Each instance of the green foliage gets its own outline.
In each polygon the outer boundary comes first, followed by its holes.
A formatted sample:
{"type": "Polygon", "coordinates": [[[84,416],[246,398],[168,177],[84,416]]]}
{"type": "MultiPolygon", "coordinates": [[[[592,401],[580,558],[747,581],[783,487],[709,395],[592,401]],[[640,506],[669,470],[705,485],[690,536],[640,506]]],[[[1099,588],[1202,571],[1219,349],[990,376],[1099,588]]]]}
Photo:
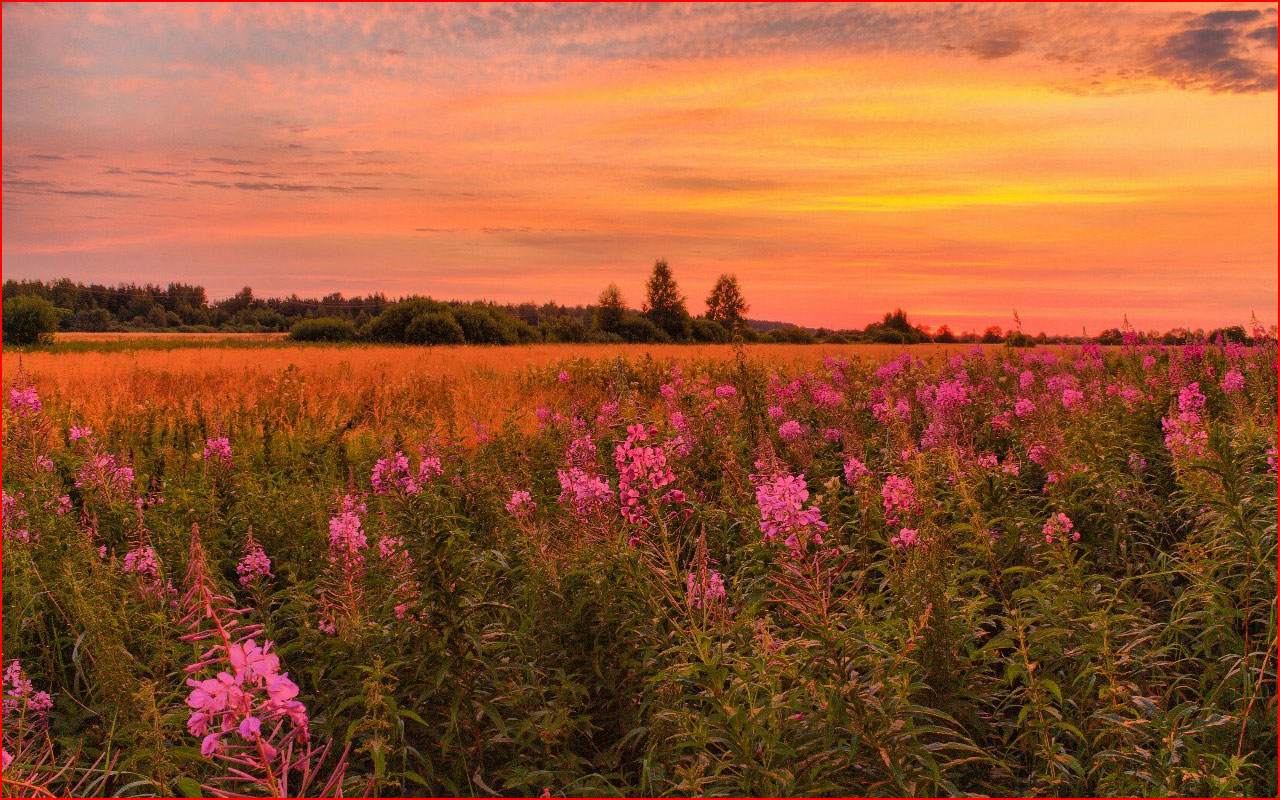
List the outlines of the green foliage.
{"type": "Polygon", "coordinates": [[[323,342],[342,342],[351,341],[356,338],[357,333],[354,323],[347,320],[330,317],[319,317],[299,321],[290,330],[289,339],[296,341],[323,342]]]}
{"type": "Polygon", "coordinates": [[[58,314],[52,303],[41,298],[29,295],[19,295],[5,300],[3,304],[3,337],[6,344],[28,346],[50,341],[58,326],[58,314]]]}
{"type": "Polygon", "coordinates": [[[452,313],[440,312],[423,312],[415,315],[405,330],[404,340],[411,344],[444,345],[461,344],[466,341],[464,330],[452,313]]]}

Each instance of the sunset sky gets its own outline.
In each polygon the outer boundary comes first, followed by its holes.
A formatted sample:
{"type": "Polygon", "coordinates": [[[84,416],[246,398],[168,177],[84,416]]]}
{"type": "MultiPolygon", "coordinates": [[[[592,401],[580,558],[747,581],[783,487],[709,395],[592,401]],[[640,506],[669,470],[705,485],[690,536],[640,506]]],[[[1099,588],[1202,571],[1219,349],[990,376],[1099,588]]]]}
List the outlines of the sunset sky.
{"type": "Polygon", "coordinates": [[[738,274],[755,318],[857,328],[900,305],[918,322],[971,329],[1010,324],[1016,307],[1027,330],[1070,333],[1119,325],[1124,314],[1141,329],[1277,320],[1277,17],[1274,5],[798,6],[106,6],[5,4],[3,8],[3,276],[201,283],[217,298],[250,284],[257,294],[422,293],[440,298],[589,303],[612,280],[637,307],[652,260],[665,256],[697,314],[717,274],[738,274]]]}

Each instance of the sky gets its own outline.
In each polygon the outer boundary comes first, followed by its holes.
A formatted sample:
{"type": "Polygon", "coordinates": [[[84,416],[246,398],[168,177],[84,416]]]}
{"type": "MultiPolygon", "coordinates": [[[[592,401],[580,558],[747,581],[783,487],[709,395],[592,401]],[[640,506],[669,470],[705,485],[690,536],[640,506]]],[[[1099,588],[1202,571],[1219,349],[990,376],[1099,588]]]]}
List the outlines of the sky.
{"type": "Polygon", "coordinates": [[[900,305],[914,321],[966,330],[1011,325],[1015,308],[1028,332],[1078,333],[1131,322],[1140,329],[1277,322],[1277,16],[1275,4],[941,5],[155,5],[3,4],[3,277],[202,283],[216,299],[250,284],[257,295],[425,294],[444,299],[589,303],[613,280],[636,307],[653,260],[667,258],[696,315],[718,274],[736,273],[755,317],[829,327],[861,327],[900,305]]]}

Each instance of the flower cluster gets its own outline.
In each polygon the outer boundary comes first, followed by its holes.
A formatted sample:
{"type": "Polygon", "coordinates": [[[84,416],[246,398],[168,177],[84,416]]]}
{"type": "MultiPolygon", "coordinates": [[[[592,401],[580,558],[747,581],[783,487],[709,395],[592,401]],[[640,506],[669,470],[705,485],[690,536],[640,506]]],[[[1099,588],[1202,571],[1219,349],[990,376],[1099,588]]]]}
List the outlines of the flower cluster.
{"type": "Polygon", "coordinates": [[[1176,460],[1203,457],[1208,440],[1208,433],[1203,411],[1206,399],[1200,389],[1198,382],[1194,382],[1180,389],[1177,402],[1178,410],[1177,414],[1163,417],[1161,421],[1166,446],[1176,460]]]}
{"type": "Polygon", "coordinates": [[[232,453],[229,438],[225,436],[207,439],[203,452],[203,460],[212,461],[224,467],[230,467],[232,463],[232,453]]]}
{"type": "Polygon", "coordinates": [[[6,725],[16,723],[12,716],[21,716],[24,726],[39,725],[46,719],[47,712],[52,708],[51,696],[45,691],[35,691],[32,683],[25,674],[19,661],[15,659],[8,664],[4,671],[3,680],[4,685],[3,710],[6,725]]]}
{"type": "Polygon", "coordinates": [[[559,499],[559,503],[571,505],[576,514],[580,516],[587,516],[602,509],[613,501],[613,492],[607,480],[599,476],[590,473],[579,467],[571,467],[567,470],[563,469],[557,471],[557,476],[562,489],[559,499]]]}
{"type": "Polygon", "coordinates": [[[409,496],[419,494],[422,490],[421,486],[411,473],[409,459],[402,451],[397,451],[392,457],[379,459],[374,465],[371,476],[371,484],[375,494],[383,495],[395,490],[409,496]]]}
{"type": "MultiPolygon", "coordinates": [[[[756,501],[761,514],[760,528],[766,542],[781,536],[795,557],[801,557],[810,542],[819,547],[823,544],[822,534],[829,527],[821,518],[821,512],[816,506],[804,507],[810,496],[804,475],[794,475],[784,471],[778,471],[771,474],[752,474],[751,479],[756,488],[756,501]]],[[[763,468],[763,464],[758,463],[757,468],[763,468]]]]}
{"type": "Polygon", "coordinates": [[[364,561],[363,551],[368,547],[368,540],[363,528],[363,520],[367,510],[366,504],[357,497],[346,495],[342,499],[337,513],[331,517],[329,524],[329,558],[331,563],[339,563],[354,567],[362,565],[364,561]]]}
{"type": "Polygon", "coordinates": [[[533,500],[530,492],[523,490],[514,490],[509,501],[505,504],[505,508],[508,512],[521,519],[527,519],[531,517],[537,504],[533,500]]]}
{"type": "Polygon", "coordinates": [[[659,491],[674,482],[675,476],[668,463],[666,453],[662,446],[644,444],[657,431],[638,424],[627,427],[627,438],[615,448],[615,464],[619,472],[619,494],[622,515],[629,522],[636,525],[647,525],[649,520],[643,503],[650,493],[659,491]]]}
{"type": "Polygon", "coordinates": [[[34,387],[12,388],[9,394],[9,406],[12,413],[19,417],[33,417],[40,414],[42,409],[41,400],[34,387]]]}
{"type": "Polygon", "coordinates": [[[689,573],[687,579],[687,595],[690,608],[701,609],[709,608],[726,598],[726,588],[721,574],[703,564],[700,569],[689,573]]]}
{"type": "Polygon", "coordinates": [[[870,472],[864,463],[856,457],[851,456],[844,462],[843,471],[846,481],[849,485],[853,485],[860,479],[869,475],[870,472]]]}
{"type": "MultiPolygon", "coordinates": [[[[25,544],[31,541],[33,534],[23,521],[29,517],[28,512],[20,508],[19,501],[23,496],[20,492],[16,498],[3,491],[3,507],[0,516],[3,528],[3,537],[5,541],[14,540],[25,544]]],[[[34,538],[39,538],[37,533],[34,538]]]]}
{"type": "Polygon", "coordinates": [[[1065,542],[1068,538],[1072,541],[1077,541],[1081,538],[1079,532],[1074,530],[1074,525],[1072,521],[1066,514],[1060,512],[1048,518],[1042,529],[1046,543],[1051,543],[1056,539],[1065,542]]]}
{"type": "Polygon", "coordinates": [[[127,552],[123,560],[123,571],[134,575],[144,596],[157,600],[162,600],[177,593],[171,581],[166,581],[162,576],[159,558],[153,546],[143,544],[127,552]]]}
{"type": "Polygon", "coordinates": [[[241,586],[247,588],[259,579],[269,579],[273,577],[271,561],[261,546],[250,533],[245,546],[245,554],[236,568],[241,586]]]}
{"type": "Polygon", "coordinates": [[[905,549],[914,547],[921,543],[920,538],[916,529],[902,528],[899,533],[890,539],[890,543],[893,547],[905,549]]]}
{"type": "Polygon", "coordinates": [[[882,501],[885,517],[891,524],[897,522],[915,509],[917,503],[914,485],[909,478],[890,474],[886,479],[882,489],[882,501]]]}

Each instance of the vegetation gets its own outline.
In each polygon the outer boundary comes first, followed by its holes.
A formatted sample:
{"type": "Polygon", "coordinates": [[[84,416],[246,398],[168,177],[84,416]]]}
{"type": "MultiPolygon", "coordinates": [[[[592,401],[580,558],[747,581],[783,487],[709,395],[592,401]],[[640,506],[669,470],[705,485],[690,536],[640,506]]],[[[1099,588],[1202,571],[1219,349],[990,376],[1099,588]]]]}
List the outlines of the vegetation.
{"type": "Polygon", "coordinates": [[[5,343],[15,345],[32,345],[51,340],[52,334],[57,330],[58,314],[54,306],[43,298],[27,295],[19,295],[5,299],[2,310],[3,322],[3,338],[5,343]]]}
{"type": "MultiPolygon", "coordinates": [[[[1255,330],[1253,346],[1227,341],[1174,348],[1135,339],[1118,348],[953,347],[927,361],[885,345],[882,360],[802,359],[814,349],[755,348],[729,360],[647,358],[578,358],[520,366],[514,351],[303,348],[245,352],[227,366],[150,353],[117,356],[35,353],[4,373],[4,792],[33,795],[668,795],[1276,795],[1277,343],[1255,330]]],[[[391,314],[411,331],[457,320],[426,302],[391,314]]]]}
{"type": "MultiPolygon", "coordinates": [[[[746,319],[749,306],[735,275],[720,275],[706,299],[706,313],[694,317],[667,261],[659,259],[653,267],[640,310],[631,309],[615,283],[607,286],[594,306],[575,306],[446,301],[416,296],[392,300],[381,294],[349,298],[335,293],[319,299],[256,297],[248,286],[226,300],[209,302],[203,287],[174,283],[166,287],[130,284],[111,287],[66,280],[4,282],[5,320],[9,319],[8,303],[24,296],[52,302],[56,330],[72,332],[287,332],[294,341],[353,341],[426,344],[611,343],[725,343],[733,341],[799,344],[1005,342],[1020,348],[1052,343],[1122,344],[1126,334],[1137,335],[1127,326],[1105,330],[1096,338],[1022,334],[1020,323],[1007,335],[998,327],[955,334],[946,324],[935,331],[911,323],[899,308],[863,329],[812,329],[781,322],[746,319]],[[438,316],[423,320],[409,332],[415,317],[426,312],[438,316]]],[[[1172,345],[1207,339],[1244,343],[1254,341],[1240,325],[1204,332],[1175,329],[1166,333],[1146,332],[1146,338],[1172,345]]],[[[7,345],[32,345],[11,336],[7,321],[4,338],[7,345]]],[[[48,327],[49,315],[42,311],[41,324],[48,327]]]]}

